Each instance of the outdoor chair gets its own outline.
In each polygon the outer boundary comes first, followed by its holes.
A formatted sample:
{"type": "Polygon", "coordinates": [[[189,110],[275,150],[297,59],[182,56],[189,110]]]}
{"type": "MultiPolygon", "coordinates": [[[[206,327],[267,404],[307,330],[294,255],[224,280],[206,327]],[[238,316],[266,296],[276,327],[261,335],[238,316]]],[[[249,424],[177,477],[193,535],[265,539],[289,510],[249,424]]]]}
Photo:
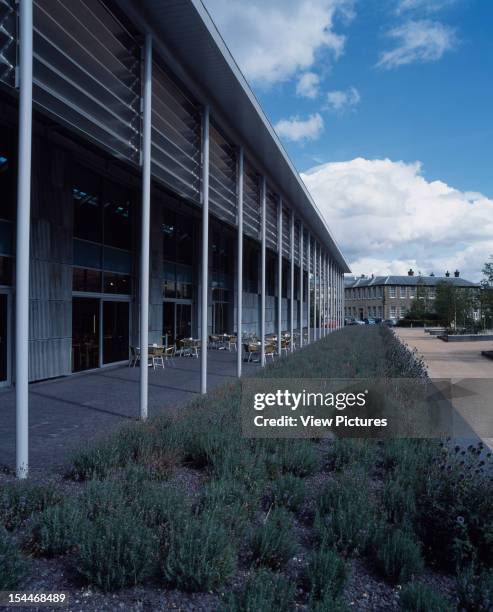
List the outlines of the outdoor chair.
{"type": "Polygon", "coordinates": [[[164,358],[164,347],[160,347],[154,346],[152,348],[152,365],[155,370],[156,366],[164,368],[165,367],[164,358]]]}
{"type": "Polygon", "coordinates": [[[140,350],[133,346],[130,346],[130,357],[128,365],[128,367],[135,367],[138,361],[140,361],[140,350]]]}
{"type": "Polygon", "coordinates": [[[275,344],[270,343],[266,343],[265,348],[265,357],[267,361],[267,357],[271,357],[272,361],[274,361],[274,359],[276,352],[276,348],[275,344]]]}
{"type": "Polygon", "coordinates": [[[231,351],[234,347],[234,350],[237,350],[237,336],[235,335],[229,335],[226,342],[228,351],[231,351]]]}
{"type": "Polygon", "coordinates": [[[169,363],[175,367],[175,363],[176,347],[173,345],[164,349],[163,356],[165,363],[169,363]]]}

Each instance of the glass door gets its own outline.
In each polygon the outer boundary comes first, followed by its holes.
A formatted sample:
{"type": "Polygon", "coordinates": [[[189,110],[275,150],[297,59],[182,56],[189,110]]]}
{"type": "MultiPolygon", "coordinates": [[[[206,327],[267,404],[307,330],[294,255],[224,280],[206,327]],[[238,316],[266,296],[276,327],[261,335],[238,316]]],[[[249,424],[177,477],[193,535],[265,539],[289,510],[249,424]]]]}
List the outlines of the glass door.
{"type": "Polygon", "coordinates": [[[103,339],[102,343],[103,349],[102,360],[103,364],[113,363],[128,360],[129,354],[129,303],[121,301],[103,301],[102,324],[102,329],[103,339]]]}
{"type": "Polygon", "coordinates": [[[0,294],[0,385],[7,382],[8,374],[8,296],[5,294],[0,294]]]}
{"type": "Polygon", "coordinates": [[[192,308],[191,304],[181,303],[176,303],[176,336],[177,340],[184,338],[190,338],[192,335],[192,308]]]}
{"type": "Polygon", "coordinates": [[[163,304],[163,343],[170,346],[177,343],[181,338],[190,338],[192,335],[192,304],[187,302],[165,301],[163,304]]]}
{"type": "Polygon", "coordinates": [[[99,367],[99,322],[100,300],[91,298],[78,298],[74,297],[72,301],[72,371],[77,372],[99,367]]]}
{"type": "Polygon", "coordinates": [[[175,302],[163,302],[163,344],[167,346],[174,345],[176,341],[175,328],[175,302]]]}

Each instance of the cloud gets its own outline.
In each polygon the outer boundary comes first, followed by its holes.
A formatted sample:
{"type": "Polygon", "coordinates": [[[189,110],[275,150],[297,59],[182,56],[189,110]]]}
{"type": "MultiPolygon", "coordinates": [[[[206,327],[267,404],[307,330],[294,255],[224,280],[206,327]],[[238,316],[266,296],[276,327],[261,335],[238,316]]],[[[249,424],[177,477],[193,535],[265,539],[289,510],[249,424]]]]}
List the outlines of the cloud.
{"type": "Polygon", "coordinates": [[[354,109],[359,104],[361,97],[357,89],[353,87],[351,87],[344,91],[337,90],[331,91],[327,93],[328,110],[339,112],[342,112],[346,110],[354,109]]]}
{"type": "Polygon", "coordinates": [[[446,51],[453,49],[457,41],[455,31],[450,27],[439,22],[426,20],[410,20],[404,24],[396,27],[387,32],[387,36],[396,42],[396,47],[381,54],[376,67],[390,69],[417,62],[427,62],[439,60],[446,51]]]}
{"type": "Polygon", "coordinates": [[[311,141],[318,139],[324,130],[324,123],[323,119],[319,113],[311,114],[307,119],[301,119],[297,116],[280,120],[274,127],[280,137],[288,141],[296,142],[311,141]]]}
{"type": "Polygon", "coordinates": [[[454,4],[457,0],[397,0],[397,5],[396,9],[397,13],[402,13],[408,11],[416,11],[429,13],[436,12],[450,5],[454,4]]]}
{"type": "Polygon", "coordinates": [[[459,269],[462,276],[471,280],[480,280],[482,266],[493,252],[493,201],[480,193],[459,191],[441,181],[427,181],[422,174],[420,162],[408,163],[386,159],[372,160],[357,158],[350,161],[330,163],[318,166],[301,175],[335,235],[354,272],[370,274],[406,273],[410,266],[427,274],[433,271],[438,276],[449,270],[459,269]]]}
{"type": "Polygon", "coordinates": [[[203,0],[206,6],[241,69],[250,81],[258,85],[268,85],[290,79],[298,73],[309,69],[315,62],[317,54],[325,50],[329,52],[333,58],[338,58],[344,50],[345,37],[334,30],[334,20],[337,15],[348,20],[352,18],[353,0],[248,0],[203,0]]]}
{"type": "Polygon", "coordinates": [[[296,94],[302,97],[314,99],[318,96],[319,92],[320,77],[316,73],[310,72],[306,72],[300,77],[296,86],[296,94]]]}

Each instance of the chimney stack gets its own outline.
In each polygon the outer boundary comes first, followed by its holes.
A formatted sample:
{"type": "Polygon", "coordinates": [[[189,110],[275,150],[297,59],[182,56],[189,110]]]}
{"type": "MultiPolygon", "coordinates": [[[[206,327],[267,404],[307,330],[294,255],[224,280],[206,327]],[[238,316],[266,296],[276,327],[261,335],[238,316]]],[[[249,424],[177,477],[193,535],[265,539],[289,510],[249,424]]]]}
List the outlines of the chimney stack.
{"type": "Polygon", "coordinates": [[[447,270],[445,274],[445,277],[448,277],[446,278],[450,277],[450,272],[447,270]]]}
{"type": "Polygon", "coordinates": [[[409,269],[408,274],[408,276],[414,276],[414,271],[411,267],[411,269],[409,269]]]}
{"type": "Polygon", "coordinates": [[[454,273],[454,277],[457,278],[460,276],[460,273],[458,269],[456,269],[454,273]]]}

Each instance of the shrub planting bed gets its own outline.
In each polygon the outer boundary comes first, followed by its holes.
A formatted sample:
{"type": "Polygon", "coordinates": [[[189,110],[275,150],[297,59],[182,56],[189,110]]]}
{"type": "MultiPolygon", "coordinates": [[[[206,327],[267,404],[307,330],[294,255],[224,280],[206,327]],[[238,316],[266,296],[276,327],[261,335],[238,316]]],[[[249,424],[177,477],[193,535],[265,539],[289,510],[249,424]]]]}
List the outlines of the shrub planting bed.
{"type": "MultiPolygon", "coordinates": [[[[69,475],[43,484],[18,483],[3,475],[0,496],[0,589],[21,588],[32,591],[68,590],[75,610],[221,610],[231,612],[381,610],[430,611],[493,609],[493,489],[488,455],[479,444],[465,449],[450,441],[329,439],[317,440],[254,440],[241,437],[240,422],[241,385],[235,382],[193,402],[180,415],[127,426],[103,442],[78,452],[69,475]]],[[[268,366],[260,375],[272,378],[385,378],[426,376],[424,365],[397,340],[390,329],[378,326],[355,326],[333,333],[327,338],[268,366]]]]}

